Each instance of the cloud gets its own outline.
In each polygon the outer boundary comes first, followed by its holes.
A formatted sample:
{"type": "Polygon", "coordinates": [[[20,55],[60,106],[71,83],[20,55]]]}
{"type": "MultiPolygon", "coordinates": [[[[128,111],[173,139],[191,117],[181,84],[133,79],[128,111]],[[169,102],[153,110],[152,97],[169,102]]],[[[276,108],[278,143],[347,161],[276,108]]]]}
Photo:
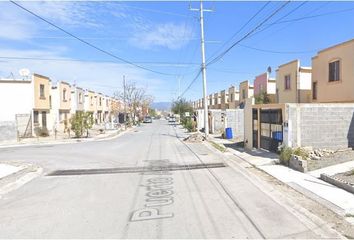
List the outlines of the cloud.
{"type": "Polygon", "coordinates": [[[193,38],[194,34],[191,27],[183,23],[178,24],[174,23],[164,23],[160,24],[154,24],[149,26],[145,24],[142,32],[141,29],[136,29],[135,33],[131,39],[131,43],[135,46],[145,49],[151,49],[155,47],[163,47],[167,48],[171,50],[176,50],[181,48],[187,44],[193,38]]]}
{"type": "MultiPolygon", "coordinates": [[[[26,59],[16,60],[12,60],[0,59],[0,77],[7,78],[13,74],[16,78],[20,78],[18,71],[22,68],[28,68],[31,73],[36,73],[50,77],[53,82],[63,80],[72,84],[76,83],[78,86],[111,95],[117,90],[121,90],[122,82],[122,76],[125,75],[128,81],[135,81],[139,86],[147,88],[149,94],[161,97],[156,100],[161,100],[168,99],[169,95],[164,96],[163,93],[165,89],[165,81],[143,70],[125,64],[110,62],[98,62],[92,61],[88,62],[68,61],[31,60],[26,59]]],[[[0,49],[0,56],[23,57],[48,58],[63,59],[67,60],[69,59],[61,56],[61,47],[57,47],[58,51],[53,51],[30,50],[22,51],[14,49],[0,49]]]]}
{"type": "MultiPolygon", "coordinates": [[[[45,1],[39,2],[26,1],[18,3],[40,16],[61,26],[76,28],[78,27],[83,28],[97,28],[101,26],[100,24],[96,22],[92,16],[95,10],[90,3],[80,2],[61,2],[45,1]]],[[[53,29],[48,24],[42,23],[42,26],[37,23],[41,21],[19,8],[9,2],[0,2],[0,7],[1,11],[0,18],[0,39],[15,40],[27,40],[36,36],[47,29],[53,29]]]]}

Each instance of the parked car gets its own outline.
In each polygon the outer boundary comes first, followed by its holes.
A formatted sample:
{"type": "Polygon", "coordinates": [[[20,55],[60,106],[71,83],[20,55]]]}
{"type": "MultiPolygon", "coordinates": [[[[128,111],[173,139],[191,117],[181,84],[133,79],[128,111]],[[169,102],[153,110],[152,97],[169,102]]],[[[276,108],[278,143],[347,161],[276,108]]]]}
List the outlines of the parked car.
{"type": "Polygon", "coordinates": [[[146,118],[145,116],[143,122],[146,123],[152,123],[152,118],[150,116],[146,116],[146,118]]]}
{"type": "Polygon", "coordinates": [[[174,117],[170,117],[169,120],[169,122],[176,122],[176,118],[174,117]]]}

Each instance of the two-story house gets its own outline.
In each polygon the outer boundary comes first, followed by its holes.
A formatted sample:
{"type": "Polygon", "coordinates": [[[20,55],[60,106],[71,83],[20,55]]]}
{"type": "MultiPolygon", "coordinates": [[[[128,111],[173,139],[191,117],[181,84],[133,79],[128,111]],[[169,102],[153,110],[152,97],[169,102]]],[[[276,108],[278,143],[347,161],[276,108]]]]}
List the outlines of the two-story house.
{"type": "Polygon", "coordinates": [[[239,102],[241,106],[244,105],[245,102],[247,98],[250,98],[254,96],[254,86],[250,84],[249,84],[248,80],[241,82],[239,88],[240,93],[239,94],[239,102]]]}
{"type": "Polygon", "coordinates": [[[228,90],[228,104],[230,109],[236,109],[239,105],[239,92],[236,88],[235,86],[231,86],[228,90]]]}
{"type": "Polygon", "coordinates": [[[221,97],[220,92],[217,92],[213,94],[214,104],[214,108],[212,109],[220,109],[221,107],[221,97]]]}
{"type": "Polygon", "coordinates": [[[337,102],[354,102],[354,38],[352,40],[327,48],[318,52],[317,55],[312,58],[312,102],[324,103],[337,102]]]}
{"type": "Polygon", "coordinates": [[[52,86],[52,117],[54,124],[54,129],[55,129],[59,132],[64,132],[64,133],[68,131],[70,127],[70,123],[71,99],[71,86],[69,83],[62,81],[55,83],[57,84],[52,86]]]}
{"type": "Polygon", "coordinates": [[[102,93],[96,93],[96,111],[95,118],[96,124],[101,124],[103,121],[103,111],[104,101],[104,97],[102,93]]]}
{"type": "Polygon", "coordinates": [[[50,95],[51,81],[48,77],[33,73],[29,79],[21,80],[23,79],[0,79],[0,101],[1,117],[0,121],[5,122],[16,122],[16,118],[21,116],[21,123],[15,123],[22,125],[24,129],[18,129],[20,132],[20,137],[23,135],[29,136],[38,135],[48,132],[50,124],[49,117],[48,119],[51,107],[51,97],[50,95]]]}
{"type": "Polygon", "coordinates": [[[71,88],[71,114],[74,114],[78,112],[83,112],[84,110],[85,93],[84,89],[81,88],[75,85],[74,84],[71,88]]]}
{"type": "Polygon", "coordinates": [[[228,91],[224,90],[223,89],[220,93],[220,109],[225,110],[229,108],[228,103],[228,91]]]}
{"type": "Polygon", "coordinates": [[[295,60],[284,64],[280,65],[276,71],[276,97],[278,103],[307,103],[311,102],[311,67],[300,67],[300,60],[295,60]]]}
{"type": "Polygon", "coordinates": [[[268,97],[269,101],[269,103],[275,103],[276,97],[276,79],[272,78],[269,77],[269,73],[267,72],[257,76],[254,81],[254,97],[259,97],[263,94],[264,94],[268,97]]]}

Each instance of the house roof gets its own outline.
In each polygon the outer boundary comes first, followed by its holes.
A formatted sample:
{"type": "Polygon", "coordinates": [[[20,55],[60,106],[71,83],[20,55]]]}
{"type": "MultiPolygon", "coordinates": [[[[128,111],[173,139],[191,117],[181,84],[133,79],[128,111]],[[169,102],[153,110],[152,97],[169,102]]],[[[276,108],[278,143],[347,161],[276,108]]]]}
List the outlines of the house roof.
{"type": "Polygon", "coordinates": [[[300,60],[297,59],[293,60],[284,64],[280,65],[279,65],[277,70],[281,67],[291,64],[295,62],[300,62],[298,61],[300,60]]]}
{"type": "Polygon", "coordinates": [[[352,40],[349,40],[345,42],[340,43],[329,47],[322,50],[318,51],[318,53],[323,53],[321,52],[327,51],[331,49],[346,45],[352,43],[354,43],[354,39],[350,39],[352,40]]]}

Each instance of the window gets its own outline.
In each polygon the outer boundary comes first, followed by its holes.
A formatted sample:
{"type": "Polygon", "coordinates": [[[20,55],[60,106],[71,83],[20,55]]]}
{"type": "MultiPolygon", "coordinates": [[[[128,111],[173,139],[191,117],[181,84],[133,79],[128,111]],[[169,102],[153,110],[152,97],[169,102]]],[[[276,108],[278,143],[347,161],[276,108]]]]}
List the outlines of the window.
{"type": "Polygon", "coordinates": [[[66,89],[63,89],[63,101],[64,101],[68,100],[66,98],[66,89]]]}
{"type": "Polygon", "coordinates": [[[45,88],[44,84],[40,84],[40,97],[41,99],[45,99],[45,88]]]}
{"type": "Polygon", "coordinates": [[[100,96],[99,101],[99,106],[102,106],[102,100],[100,96]]]}
{"type": "Polygon", "coordinates": [[[329,82],[335,81],[339,81],[340,79],[340,62],[338,59],[337,61],[331,62],[329,64],[329,82]]]}
{"type": "Polygon", "coordinates": [[[90,100],[90,105],[93,105],[93,97],[91,95],[90,100]]]}
{"type": "Polygon", "coordinates": [[[284,79],[284,82],[285,90],[289,90],[291,87],[291,79],[290,75],[286,75],[284,79]]]}
{"type": "Polygon", "coordinates": [[[313,100],[316,100],[317,98],[317,82],[313,82],[312,85],[312,94],[313,100]]]}
{"type": "Polygon", "coordinates": [[[245,99],[246,97],[246,93],[245,89],[242,89],[242,99],[245,99]]]}
{"type": "Polygon", "coordinates": [[[83,102],[83,98],[82,93],[79,93],[79,103],[82,103],[83,102]]]}
{"type": "Polygon", "coordinates": [[[38,111],[34,111],[33,114],[33,121],[36,125],[37,124],[39,123],[38,118],[39,120],[39,112],[38,111]]]}

